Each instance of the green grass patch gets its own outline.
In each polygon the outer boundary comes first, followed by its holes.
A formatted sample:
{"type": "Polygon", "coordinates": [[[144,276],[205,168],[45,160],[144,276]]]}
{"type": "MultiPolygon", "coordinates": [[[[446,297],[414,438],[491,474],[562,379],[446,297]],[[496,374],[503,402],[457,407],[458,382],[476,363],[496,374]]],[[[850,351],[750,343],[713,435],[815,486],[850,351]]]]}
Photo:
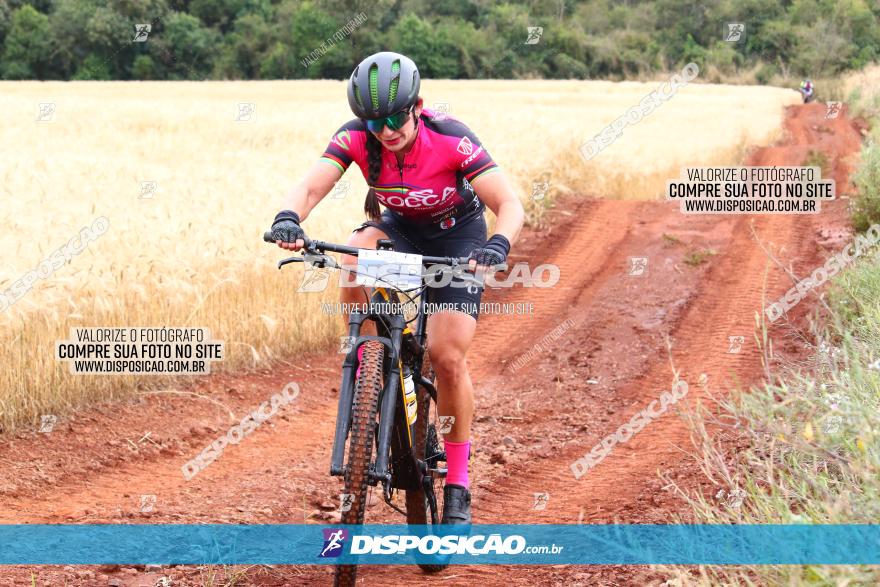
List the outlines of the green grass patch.
{"type": "Polygon", "coordinates": [[[710,249],[700,249],[702,250],[691,251],[686,254],[683,261],[688,265],[694,267],[698,266],[706,262],[708,258],[717,254],[716,250],[710,249]]]}
{"type": "Polygon", "coordinates": [[[880,146],[872,142],[861,150],[861,162],[853,177],[853,181],[856,187],[858,195],[853,201],[852,212],[852,221],[856,230],[864,231],[874,224],[880,224],[880,146]]]}
{"type": "MultiPolygon", "coordinates": [[[[716,486],[705,495],[682,492],[690,502],[698,522],[718,524],[825,524],[876,523],[880,516],[880,316],[880,264],[867,257],[837,278],[830,301],[834,317],[824,330],[813,332],[810,358],[804,363],[786,366],[773,374],[773,379],[762,386],[699,406],[689,418],[702,470],[716,486]]],[[[805,566],[701,567],[699,579],[682,577],[688,584],[715,585],[880,585],[880,568],[861,566],[809,565],[805,566]]],[[[773,356],[766,329],[758,342],[767,359],[773,356]]]]}
{"type": "Polygon", "coordinates": [[[826,154],[820,151],[814,150],[810,150],[803,162],[802,166],[815,167],[820,167],[823,179],[829,177],[831,170],[831,166],[828,158],[826,154]]]}
{"type": "Polygon", "coordinates": [[[678,237],[663,232],[662,237],[665,245],[672,246],[681,244],[681,239],[678,237]]]}

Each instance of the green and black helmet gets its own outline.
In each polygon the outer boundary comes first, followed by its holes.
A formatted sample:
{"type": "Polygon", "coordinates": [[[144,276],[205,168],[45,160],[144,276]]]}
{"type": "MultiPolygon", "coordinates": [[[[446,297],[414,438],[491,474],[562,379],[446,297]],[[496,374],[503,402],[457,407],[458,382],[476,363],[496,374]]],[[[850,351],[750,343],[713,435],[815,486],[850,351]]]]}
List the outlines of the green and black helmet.
{"type": "Polygon", "coordinates": [[[380,52],[365,58],[354,70],[348,83],[348,100],[352,111],[358,118],[373,119],[384,118],[412,106],[417,101],[420,84],[420,76],[415,63],[404,55],[393,52],[380,52]]]}

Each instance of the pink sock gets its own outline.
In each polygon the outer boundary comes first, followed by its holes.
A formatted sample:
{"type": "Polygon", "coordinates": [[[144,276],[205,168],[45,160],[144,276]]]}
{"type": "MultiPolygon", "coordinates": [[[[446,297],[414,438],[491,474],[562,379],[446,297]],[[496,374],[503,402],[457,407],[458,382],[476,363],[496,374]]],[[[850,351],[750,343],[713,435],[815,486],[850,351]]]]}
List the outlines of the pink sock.
{"type": "Polygon", "coordinates": [[[468,463],[470,448],[470,441],[464,442],[451,442],[444,439],[444,444],[447,460],[447,470],[446,483],[459,485],[469,489],[468,463]]]}
{"type": "MultiPolygon", "coordinates": [[[[359,362],[362,360],[365,346],[360,346],[358,349],[357,353],[357,357],[359,362]]],[[[358,364],[356,371],[355,377],[356,381],[359,376],[360,370],[360,364],[358,364]]]]}

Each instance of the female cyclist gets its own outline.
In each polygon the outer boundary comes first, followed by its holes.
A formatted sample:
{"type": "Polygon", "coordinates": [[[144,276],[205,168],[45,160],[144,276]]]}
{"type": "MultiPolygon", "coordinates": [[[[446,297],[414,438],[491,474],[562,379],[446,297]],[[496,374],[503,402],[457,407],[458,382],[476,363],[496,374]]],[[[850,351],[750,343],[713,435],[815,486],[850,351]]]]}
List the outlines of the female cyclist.
{"type": "MultiPolygon", "coordinates": [[[[524,211],[509,182],[476,137],[465,125],[455,119],[435,117],[419,97],[420,77],[415,63],[404,55],[382,51],[363,60],[354,70],[348,83],[348,102],[356,117],[338,129],[324,153],[301,182],[288,193],[272,225],[272,236],[280,247],[296,251],[304,245],[305,234],[300,225],[354,161],[369,184],[364,210],[369,219],[353,231],[347,245],[363,248],[376,248],[378,239],[393,239],[396,251],[426,255],[470,257],[469,270],[481,274],[492,265],[503,263],[523,224],[524,211]],[[497,215],[496,233],[488,239],[484,212],[486,205],[497,215]]],[[[474,408],[473,388],[466,364],[466,354],[474,336],[482,287],[452,287],[429,288],[428,301],[458,310],[431,313],[427,321],[427,346],[438,389],[438,414],[454,416],[453,428],[444,438],[448,472],[444,491],[443,524],[470,524],[471,512],[468,471],[471,425],[474,408]]],[[[340,301],[351,304],[369,302],[364,287],[342,287],[340,301]]],[[[345,255],[341,265],[355,269],[357,258],[345,255]]]]}

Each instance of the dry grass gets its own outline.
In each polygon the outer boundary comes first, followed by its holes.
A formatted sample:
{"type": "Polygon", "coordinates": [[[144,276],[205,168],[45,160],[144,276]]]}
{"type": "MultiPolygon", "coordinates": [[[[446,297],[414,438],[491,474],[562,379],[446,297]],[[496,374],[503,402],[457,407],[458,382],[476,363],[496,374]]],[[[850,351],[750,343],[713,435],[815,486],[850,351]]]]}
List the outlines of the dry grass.
{"type": "Polygon", "coordinates": [[[843,78],[842,82],[845,99],[850,102],[850,107],[860,116],[873,121],[880,116],[880,64],[876,64],[850,74],[843,78]]]}
{"type": "MultiPolygon", "coordinates": [[[[0,103],[5,119],[0,131],[0,220],[5,229],[0,235],[0,292],[101,215],[111,222],[107,233],[0,315],[0,427],[39,422],[39,414],[61,414],[80,405],[122,396],[137,388],[163,382],[155,378],[124,376],[73,376],[53,358],[54,344],[76,326],[183,326],[211,328],[214,338],[225,340],[229,358],[218,367],[236,370],[323,347],[340,332],[341,321],[320,315],[318,302],[336,299],[335,286],[322,293],[295,294],[301,268],[280,274],[273,266],[280,254],[259,240],[284,191],[314,162],[334,130],[350,117],[341,82],[84,83],[0,83],[0,103]],[[237,102],[256,103],[256,123],[234,122],[237,102]],[[55,122],[36,123],[38,102],[56,103],[55,122]],[[141,181],[158,182],[154,199],[139,199],[141,181]]],[[[422,92],[427,103],[448,102],[451,114],[467,121],[514,180],[535,219],[542,209],[529,199],[533,179],[549,172],[553,195],[570,191],[628,198],[659,196],[666,179],[683,165],[735,164],[743,144],[770,141],[793,94],[779,89],[691,85],[635,127],[628,127],[618,141],[586,165],[577,148],[658,84],[591,82],[425,81],[422,92]]],[[[325,200],[305,223],[310,236],[339,242],[359,220],[365,184],[357,169],[346,174],[352,189],[344,200],[325,200]]]]}

